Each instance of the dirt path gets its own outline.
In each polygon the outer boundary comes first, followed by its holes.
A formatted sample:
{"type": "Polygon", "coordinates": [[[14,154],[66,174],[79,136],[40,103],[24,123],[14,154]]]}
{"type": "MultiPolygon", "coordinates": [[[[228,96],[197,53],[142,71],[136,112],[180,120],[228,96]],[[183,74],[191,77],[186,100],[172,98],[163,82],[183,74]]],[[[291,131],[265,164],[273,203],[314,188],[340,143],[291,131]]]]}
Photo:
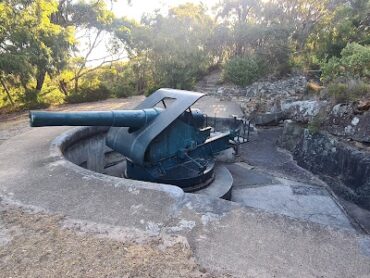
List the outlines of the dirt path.
{"type": "Polygon", "coordinates": [[[0,277],[123,277],[155,277],[172,278],[179,277],[210,278],[214,277],[198,266],[189,247],[180,242],[166,247],[159,238],[143,244],[118,240],[87,233],[77,233],[73,230],[60,227],[65,218],[61,216],[26,212],[18,208],[11,207],[3,202],[0,202],[0,277]]]}

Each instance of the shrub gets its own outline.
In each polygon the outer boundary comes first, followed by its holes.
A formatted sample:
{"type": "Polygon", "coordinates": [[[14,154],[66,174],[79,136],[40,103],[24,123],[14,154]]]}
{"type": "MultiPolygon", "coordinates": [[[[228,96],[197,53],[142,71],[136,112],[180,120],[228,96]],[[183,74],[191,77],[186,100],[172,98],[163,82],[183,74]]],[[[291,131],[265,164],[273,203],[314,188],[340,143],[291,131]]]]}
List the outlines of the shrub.
{"type": "Polygon", "coordinates": [[[363,46],[359,44],[355,43],[349,43],[341,52],[341,58],[336,57],[332,57],[328,62],[322,64],[322,80],[328,82],[329,82],[337,78],[356,79],[360,78],[365,79],[370,78],[370,46],[363,46]]]}
{"type": "Polygon", "coordinates": [[[37,90],[33,89],[29,89],[24,92],[20,99],[22,103],[23,108],[30,109],[39,109],[48,107],[50,104],[44,102],[39,96],[39,94],[37,90]]]}
{"type": "Polygon", "coordinates": [[[65,95],[60,91],[58,87],[54,85],[50,85],[50,86],[43,89],[39,94],[38,98],[39,102],[45,103],[53,105],[57,105],[62,104],[64,103],[65,95]]]}
{"type": "Polygon", "coordinates": [[[336,103],[341,103],[345,102],[354,101],[367,95],[370,94],[370,85],[360,80],[351,80],[345,83],[341,82],[333,82],[328,85],[328,94],[333,98],[336,103]]]}
{"type": "Polygon", "coordinates": [[[307,127],[310,133],[313,134],[320,132],[327,118],[328,113],[329,112],[325,110],[327,109],[321,108],[319,112],[310,120],[307,127]]]}
{"type": "Polygon", "coordinates": [[[229,81],[233,83],[241,86],[245,86],[252,83],[258,79],[262,71],[262,69],[257,60],[254,56],[247,56],[243,57],[235,57],[231,59],[225,64],[224,69],[224,73],[223,71],[225,81],[229,81]]]}
{"type": "Polygon", "coordinates": [[[336,103],[348,102],[349,100],[349,98],[347,92],[347,85],[343,83],[330,83],[328,86],[328,92],[329,96],[333,98],[336,103]]]}
{"type": "Polygon", "coordinates": [[[106,99],[110,97],[110,91],[104,85],[100,84],[98,87],[94,88],[85,87],[81,87],[77,93],[75,92],[72,93],[66,97],[66,102],[71,103],[91,102],[106,99]]]}
{"type": "Polygon", "coordinates": [[[136,90],[134,86],[130,86],[129,84],[114,84],[111,89],[112,91],[113,96],[117,97],[118,98],[123,98],[131,96],[135,94],[136,92],[136,90]]]}

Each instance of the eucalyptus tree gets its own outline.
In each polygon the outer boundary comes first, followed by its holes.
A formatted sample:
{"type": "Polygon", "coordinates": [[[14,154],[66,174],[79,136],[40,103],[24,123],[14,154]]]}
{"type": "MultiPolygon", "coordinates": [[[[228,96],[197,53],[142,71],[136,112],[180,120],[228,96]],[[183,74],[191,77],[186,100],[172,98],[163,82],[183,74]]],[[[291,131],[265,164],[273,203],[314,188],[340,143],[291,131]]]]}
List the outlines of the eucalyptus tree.
{"type": "Polygon", "coordinates": [[[75,90],[78,90],[79,79],[86,74],[88,61],[93,50],[98,44],[104,32],[112,32],[115,20],[113,13],[107,7],[104,1],[94,0],[88,1],[58,0],[5,0],[0,3],[0,70],[3,89],[7,92],[6,81],[18,82],[23,88],[25,101],[37,102],[37,97],[43,87],[46,75],[52,78],[59,75],[67,66],[72,66],[74,70],[74,76],[68,80],[60,80],[61,90],[67,93],[67,84],[73,81],[75,90]],[[88,48],[83,56],[74,57],[70,54],[78,53],[80,39],[85,41],[89,39],[88,48]],[[81,33],[83,38],[78,38],[81,33]]]}
{"type": "Polygon", "coordinates": [[[169,10],[168,15],[165,16],[158,13],[144,17],[140,24],[133,24],[130,29],[129,33],[124,30],[116,35],[129,43],[126,46],[131,58],[139,60],[140,68],[142,72],[148,72],[147,76],[152,76],[152,80],[145,80],[146,83],[152,83],[152,86],[169,86],[175,88],[188,89],[192,87],[199,76],[208,68],[211,63],[211,59],[209,51],[207,47],[207,43],[210,36],[213,22],[202,5],[197,5],[188,3],[173,8],[169,10]],[[125,40],[127,35],[129,35],[129,40],[125,40]]]}
{"type": "Polygon", "coordinates": [[[320,61],[324,62],[332,57],[341,57],[341,51],[346,47],[348,43],[356,42],[362,45],[370,45],[370,0],[353,0],[345,3],[338,3],[333,10],[324,17],[321,20],[310,34],[307,40],[306,49],[310,56],[314,56],[320,61]]]}
{"type": "Polygon", "coordinates": [[[73,36],[73,28],[65,28],[52,22],[51,15],[58,11],[58,2],[54,1],[38,0],[31,1],[21,0],[5,0],[0,3],[0,67],[3,83],[5,84],[4,79],[9,76],[14,80],[18,81],[24,89],[27,100],[32,101],[36,100],[38,94],[41,90],[47,73],[51,75],[65,66],[69,48],[71,47],[74,41],[73,36]]]}
{"type": "Polygon", "coordinates": [[[68,67],[73,71],[73,78],[63,81],[67,83],[72,82],[73,84],[74,92],[78,92],[80,79],[87,74],[100,68],[101,66],[119,59],[119,55],[114,60],[112,54],[117,54],[120,50],[117,48],[109,48],[107,45],[107,49],[111,50],[109,54],[98,57],[92,57],[94,52],[100,45],[109,43],[111,47],[115,44],[108,40],[109,34],[114,34],[114,30],[120,22],[115,17],[113,13],[108,7],[104,1],[98,1],[65,1],[62,11],[59,15],[59,20],[65,25],[75,25],[77,42],[72,49],[72,56],[68,67]],[[88,64],[94,61],[94,67],[88,64]]]}

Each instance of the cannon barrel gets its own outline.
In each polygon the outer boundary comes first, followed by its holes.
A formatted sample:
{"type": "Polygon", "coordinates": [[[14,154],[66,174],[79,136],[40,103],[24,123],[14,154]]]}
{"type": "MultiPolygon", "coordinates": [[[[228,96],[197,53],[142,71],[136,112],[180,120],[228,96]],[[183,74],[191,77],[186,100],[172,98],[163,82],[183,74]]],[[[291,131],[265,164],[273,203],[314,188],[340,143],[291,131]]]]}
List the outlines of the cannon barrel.
{"type": "Polygon", "coordinates": [[[31,111],[29,115],[30,119],[30,123],[32,127],[51,126],[101,126],[124,127],[140,128],[144,126],[154,119],[161,111],[161,109],[155,108],[148,108],[150,109],[134,110],[126,110],[104,111],[69,112],[55,112],[35,111],[31,111]]]}

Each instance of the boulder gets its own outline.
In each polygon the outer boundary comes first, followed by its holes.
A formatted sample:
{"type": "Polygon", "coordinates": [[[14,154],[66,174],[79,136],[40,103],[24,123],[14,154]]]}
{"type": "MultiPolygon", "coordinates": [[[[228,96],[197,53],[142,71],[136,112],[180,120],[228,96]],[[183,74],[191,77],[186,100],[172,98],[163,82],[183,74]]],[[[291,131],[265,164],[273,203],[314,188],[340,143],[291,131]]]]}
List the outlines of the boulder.
{"type": "Polygon", "coordinates": [[[327,101],[309,100],[305,100],[307,101],[298,101],[288,102],[286,101],[281,103],[281,110],[285,113],[286,117],[294,120],[298,122],[307,123],[311,120],[323,109],[328,105],[327,101]]]}
{"type": "Polygon", "coordinates": [[[284,113],[282,112],[276,112],[274,113],[264,113],[256,114],[253,119],[252,122],[254,122],[255,125],[262,126],[275,126],[279,124],[284,118],[284,113]]]}
{"type": "Polygon", "coordinates": [[[293,76],[286,79],[277,80],[271,81],[263,81],[255,82],[245,88],[247,98],[248,97],[253,97],[257,96],[261,97],[274,96],[280,96],[284,95],[286,96],[298,94],[302,94],[306,89],[307,79],[303,76],[298,76],[293,76]]]}
{"type": "Polygon", "coordinates": [[[288,119],[284,121],[284,126],[281,138],[279,138],[279,143],[280,147],[284,148],[292,152],[293,152],[301,139],[303,137],[304,129],[302,126],[293,121],[289,119],[288,119]]]}
{"type": "Polygon", "coordinates": [[[359,103],[357,105],[357,110],[362,111],[368,111],[370,108],[370,100],[361,100],[363,101],[359,101],[359,103]]]}
{"type": "Polygon", "coordinates": [[[351,104],[338,104],[333,107],[327,121],[325,124],[325,129],[329,132],[334,135],[339,136],[360,142],[365,143],[370,143],[370,111],[367,111],[360,114],[355,112],[355,107],[351,104]]]}

